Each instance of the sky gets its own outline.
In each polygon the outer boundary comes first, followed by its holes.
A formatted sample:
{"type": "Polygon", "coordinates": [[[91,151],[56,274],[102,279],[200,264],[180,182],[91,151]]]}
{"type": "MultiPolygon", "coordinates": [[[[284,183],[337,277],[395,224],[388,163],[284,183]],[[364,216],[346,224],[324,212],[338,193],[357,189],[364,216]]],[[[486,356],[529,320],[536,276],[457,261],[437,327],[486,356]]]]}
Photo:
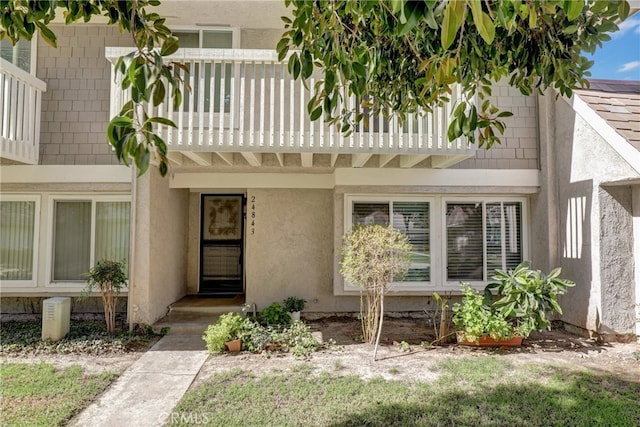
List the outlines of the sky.
{"type": "Polygon", "coordinates": [[[592,74],[591,78],[595,79],[618,80],[633,80],[640,81],[640,12],[634,15],[629,17],[619,25],[619,31],[610,34],[612,38],[609,42],[603,42],[603,46],[598,48],[593,56],[586,55],[588,58],[596,62],[590,70],[592,74]]]}

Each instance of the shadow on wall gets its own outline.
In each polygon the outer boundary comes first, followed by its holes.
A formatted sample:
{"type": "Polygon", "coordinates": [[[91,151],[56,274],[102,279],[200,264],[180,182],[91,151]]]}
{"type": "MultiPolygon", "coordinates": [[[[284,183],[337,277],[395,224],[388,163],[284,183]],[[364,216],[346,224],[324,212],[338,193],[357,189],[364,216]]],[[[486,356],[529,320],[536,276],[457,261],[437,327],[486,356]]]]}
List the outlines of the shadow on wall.
{"type": "Polygon", "coordinates": [[[563,320],[571,324],[584,328],[595,326],[595,313],[589,313],[593,289],[592,254],[591,240],[592,236],[592,228],[591,217],[593,184],[591,180],[567,184],[561,189],[559,200],[559,230],[560,238],[558,251],[562,277],[575,281],[577,286],[569,289],[566,295],[559,298],[564,313],[563,320]]]}

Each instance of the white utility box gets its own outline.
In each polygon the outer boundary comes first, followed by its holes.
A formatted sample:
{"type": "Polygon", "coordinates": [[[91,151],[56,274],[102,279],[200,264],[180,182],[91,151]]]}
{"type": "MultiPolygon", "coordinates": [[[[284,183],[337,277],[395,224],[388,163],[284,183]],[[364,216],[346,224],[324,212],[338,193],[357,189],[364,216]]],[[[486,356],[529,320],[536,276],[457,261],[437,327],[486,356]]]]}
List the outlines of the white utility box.
{"type": "Polygon", "coordinates": [[[55,341],[62,339],[69,333],[70,327],[70,297],[53,297],[43,301],[42,330],[42,340],[49,339],[55,341]]]}

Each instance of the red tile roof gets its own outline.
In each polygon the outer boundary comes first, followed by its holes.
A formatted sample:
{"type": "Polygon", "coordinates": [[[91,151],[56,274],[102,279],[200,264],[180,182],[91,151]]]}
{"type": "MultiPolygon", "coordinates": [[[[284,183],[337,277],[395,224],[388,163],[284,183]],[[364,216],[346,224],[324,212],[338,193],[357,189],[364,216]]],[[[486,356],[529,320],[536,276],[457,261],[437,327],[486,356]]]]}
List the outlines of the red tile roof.
{"type": "Polygon", "coordinates": [[[621,135],[640,152],[640,81],[631,81],[597,80],[590,80],[591,85],[589,89],[581,89],[575,90],[575,93],[614,128],[621,135]]]}

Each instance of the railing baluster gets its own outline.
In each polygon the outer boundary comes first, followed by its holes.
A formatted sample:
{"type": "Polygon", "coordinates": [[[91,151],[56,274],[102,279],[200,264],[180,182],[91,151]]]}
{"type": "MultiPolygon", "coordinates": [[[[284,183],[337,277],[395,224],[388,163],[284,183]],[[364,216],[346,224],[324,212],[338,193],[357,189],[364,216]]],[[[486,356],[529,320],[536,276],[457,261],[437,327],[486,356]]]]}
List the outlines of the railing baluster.
{"type": "Polygon", "coordinates": [[[249,146],[253,149],[255,145],[254,141],[255,139],[255,91],[256,67],[256,63],[252,61],[251,65],[252,69],[252,75],[250,78],[250,98],[249,121],[249,146]]]}
{"type": "Polygon", "coordinates": [[[274,147],[275,117],[274,119],[275,109],[275,64],[271,63],[269,68],[270,72],[270,80],[269,111],[269,147],[272,148],[274,147]]]}
{"type": "Polygon", "coordinates": [[[280,77],[279,88],[280,92],[279,119],[280,126],[279,133],[280,137],[278,145],[281,150],[285,145],[285,126],[284,122],[285,118],[285,84],[286,68],[284,65],[280,65],[281,76],[280,77]]]}
{"type": "MultiPolygon", "coordinates": [[[[210,65],[209,92],[209,108],[208,112],[209,136],[209,144],[212,148],[214,145],[214,127],[215,105],[215,95],[216,73],[216,61],[212,60],[210,65]]],[[[219,140],[217,145],[220,147],[222,142],[219,140]]]]}
{"type": "MultiPolygon", "coordinates": [[[[205,68],[206,66],[203,60],[199,62],[198,87],[198,111],[197,109],[198,117],[198,136],[197,145],[202,146],[204,141],[204,121],[205,113],[204,109],[205,87],[205,68]]],[[[196,95],[194,90],[194,96],[196,95]]]]}
{"type": "Polygon", "coordinates": [[[220,60],[220,75],[219,82],[220,80],[219,92],[218,97],[219,95],[218,118],[218,142],[219,146],[225,146],[224,131],[224,125],[225,103],[225,83],[226,65],[224,60],[220,60]]]}
{"type": "Polygon", "coordinates": [[[241,66],[240,70],[239,95],[239,121],[238,144],[239,147],[243,147],[245,143],[245,120],[244,115],[246,102],[245,97],[245,84],[247,71],[246,70],[247,64],[246,60],[237,66],[241,66]]]}
{"type": "Polygon", "coordinates": [[[264,130],[265,123],[265,103],[266,99],[265,92],[265,66],[263,61],[262,66],[262,71],[260,81],[260,108],[259,139],[259,146],[263,147],[264,145],[265,128],[264,130]]]}
{"type": "Polygon", "coordinates": [[[305,122],[308,121],[304,119],[306,118],[305,112],[306,108],[304,94],[305,96],[305,90],[304,85],[302,79],[300,79],[298,87],[300,92],[299,97],[300,102],[299,107],[299,135],[298,148],[303,150],[308,147],[305,142],[305,122]]]}

